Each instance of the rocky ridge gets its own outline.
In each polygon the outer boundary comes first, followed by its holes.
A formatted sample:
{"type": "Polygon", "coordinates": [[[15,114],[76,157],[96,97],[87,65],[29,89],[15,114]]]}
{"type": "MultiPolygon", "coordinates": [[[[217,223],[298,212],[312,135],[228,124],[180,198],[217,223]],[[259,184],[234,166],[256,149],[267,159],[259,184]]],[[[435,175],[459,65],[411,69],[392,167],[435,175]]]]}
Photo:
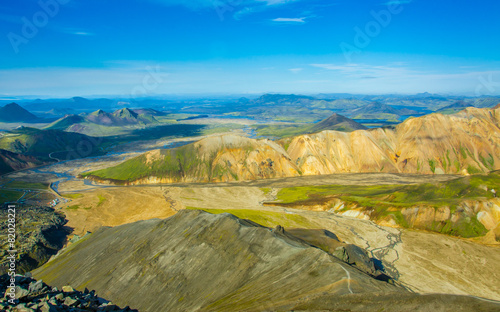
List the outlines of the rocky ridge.
{"type": "Polygon", "coordinates": [[[58,287],[69,283],[77,288],[89,287],[96,290],[117,304],[134,306],[142,311],[186,310],[225,311],[266,310],[284,302],[291,302],[325,290],[340,295],[353,293],[386,292],[406,292],[403,288],[376,279],[366,273],[376,273],[374,263],[362,249],[355,250],[333,238],[333,234],[306,232],[292,234],[281,227],[270,229],[226,213],[215,215],[200,211],[182,210],[172,217],[164,220],[142,221],[113,228],[104,228],[70,246],[48,263],[33,272],[34,276],[58,287]],[[337,246],[350,259],[351,265],[312,245],[314,237],[329,242],[328,246],[337,246]]]}
{"type": "Polygon", "coordinates": [[[382,304],[390,307],[397,303],[397,309],[426,311],[431,307],[445,311],[466,311],[473,305],[480,311],[493,311],[499,307],[498,303],[460,296],[440,295],[426,296],[410,293],[401,287],[375,279],[361,269],[363,262],[370,271],[375,265],[355,250],[342,246],[334,234],[326,231],[286,230],[281,227],[270,229],[226,213],[214,215],[201,211],[182,210],[173,217],[163,220],[148,220],[111,228],[104,228],[70,246],[48,263],[33,272],[34,276],[58,287],[69,284],[79,289],[90,287],[120,305],[131,305],[143,311],[241,311],[297,310],[326,310],[322,297],[335,308],[369,311],[380,310],[382,304]],[[403,302],[397,298],[406,298],[403,302]]]}

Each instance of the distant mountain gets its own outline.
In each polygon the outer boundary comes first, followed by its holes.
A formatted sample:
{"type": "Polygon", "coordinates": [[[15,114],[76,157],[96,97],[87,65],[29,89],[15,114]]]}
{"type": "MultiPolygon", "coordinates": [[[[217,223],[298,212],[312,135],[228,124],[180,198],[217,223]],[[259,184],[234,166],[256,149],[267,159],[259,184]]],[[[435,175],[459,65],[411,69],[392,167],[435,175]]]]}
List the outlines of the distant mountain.
{"type": "Polygon", "coordinates": [[[284,138],[294,136],[319,132],[326,130],[332,130],[346,132],[351,132],[356,130],[367,129],[367,128],[353,120],[336,113],[318,123],[302,125],[304,124],[290,125],[255,125],[254,127],[259,137],[284,138]]]}
{"type": "Polygon", "coordinates": [[[66,130],[70,127],[76,124],[80,123],[85,122],[85,118],[81,116],[77,115],[66,115],[65,117],[61,118],[50,124],[45,128],[48,129],[66,130]]]}
{"type": "Polygon", "coordinates": [[[367,129],[366,127],[353,120],[338,114],[334,113],[333,115],[328,118],[317,123],[309,129],[310,133],[314,133],[319,132],[326,130],[333,130],[340,131],[351,132],[356,130],[367,129]]]}
{"type": "Polygon", "coordinates": [[[168,115],[165,113],[154,109],[148,108],[139,108],[137,109],[132,109],[133,112],[139,115],[143,115],[158,116],[163,116],[168,115]]]}
{"type": "Polygon", "coordinates": [[[410,115],[422,115],[417,111],[413,110],[404,108],[400,109],[395,108],[385,104],[377,102],[372,103],[361,107],[351,111],[349,114],[350,117],[354,119],[373,119],[392,120],[397,121],[401,116],[410,115]]]}
{"type": "Polygon", "coordinates": [[[39,120],[39,118],[17,104],[15,103],[10,103],[0,108],[0,122],[6,122],[10,123],[21,122],[35,122],[39,120]]]}
{"type": "MultiPolygon", "coordinates": [[[[235,116],[242,116],[265,120],[270,120],[292,122],[309,123],[321,119],[326,119],[331,115],[332,111],[341,112],[354,109],[367,104],[366,101],[353,98],[347,99],[342,98],[338,99],[324,99],[301,95],[289,94],[265,94],[254,100],[243,99],[224,107],[224,114],[235,116]]],[[[217,114],[214,110],[206,113],[217,114]]]]}
{"type": "Polygon", "coordinates": [[[90,114],[86,118],[86,120],[100,125],[111,126],[115,126],[140,125],[144,125],[158,122],[153,115],[145,114],[138,114],[128,108],[123,108],[112,113],[108,113],[101,110],[96,111],[90,114]]]}
{"type": "Polygon", "coordinates": [[[139,115],[135,112],[127,108],[123,108],[123,109],[115,111],[113,114],[116,118],[131,120],[137,120],[137,118],[139,115]]]}
{"type": "Polygon", "coordinates": [[[446,114],[453,114],[458,112],[468,107],[472,107],[473,105],[464,101],[458,101],[455,103],[450,105],[436,111],[437,113],[446,114]]]}
{"type": "MultiPolygon", "coordinates": [[[[308,102],[316,100],[314,97],[300,95],[288,94],[287,95],[281,94],[265,94],[258,98],[253,101],[253,103],[260,104],[268,105],[275,104],[282,104],[291,103],[304,102],[308,102]]],[[[242,101],[247,102],[245,99],[242,101]]]]}
{"type": "Polygon", "coordinates": [[[475,98],[471,106],[473,106],[479,108],[490,108],[496,106],[499,102],[500,104],[500,97],[485,97],[481,98],[475,98]]]}
{"type": "Polygon", "coordinates": [[[485,108],[489,108],[493,107],[499,103],[500,103],[500,98],[492,97],[490,98],[479,98],[472,100],[460,100],[455,102],[436,111],[437,113],[446,114],[452,114],[457,113],[469,107],[485,108]]]}
{"type": "Polygon", "coordinates": [[[44,114],[54,116],[62,116],[66,115],[75,114],[75,110],[71,108],[55,108],[49,111],[45,112],[44,113],[44,114]]]}
{"type": "Polygon", "coordinates": [[[33,167],[40,166],[46,163],[37,158],[32,156],[28,156],[16,153],[11,152],[6,150],[0,149],[0,175],[2,175],[14,171],[31,168],[33,167]]]}
{"type": "Polygon", "coordinates": [[[140,109],[139,112],[145,112],[143,113],[138,113],[134,110],[124,108],[111,113],[106,112],[100,109],[87,115],[68,115],[52,123],[45,128],[48,129],[55,129],[91,135],[97,135],[102,136],[108,133],[107,128],[113,127],[136,126],[141,126],[158,123],[153,114],[158,116],[162,113],[151,109],[140,109]]]}
{"type": "Polygon", "coordinates": [[[283,106],[290,109],[290,106],[309,107],[313,109],[327,109],[331,110],[333,109],[340,110],[351,109],[366,105],[368,102],[354,98],[335,98],[327,99],[317,98],[309,96],[289,94],[266,94],[254,100],[247,102],[253,105],[279,106],[283,106]]]}

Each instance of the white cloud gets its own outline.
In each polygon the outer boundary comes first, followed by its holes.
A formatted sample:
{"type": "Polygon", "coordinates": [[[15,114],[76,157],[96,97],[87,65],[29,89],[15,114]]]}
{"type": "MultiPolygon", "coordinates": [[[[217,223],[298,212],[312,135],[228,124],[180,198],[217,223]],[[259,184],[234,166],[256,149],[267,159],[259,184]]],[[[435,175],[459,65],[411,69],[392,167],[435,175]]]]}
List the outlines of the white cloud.
{"type": "Polygon", "coordinates": [[[306,17],[302,17],[300,18],[276,18],[272,20],[273,22],[288,23],[305,23],[306,21],[305,22],[306,17]]]}
{"type": "Polygon", "coordinates": [[[71,34],[84,36],[89,36],[93,35],[92,33],[81,31],[75,31],[77,32],[74,32],[71,34]]]}
{"type": "Polygon", "coordinates": [[[82,36],[93,36],[94,34],[90,32],[85,31],[80,29],[66,28],[58,28],[54,27],[53,30],[63,33],[68,34],[82,36]]]}
{"type": "Polygon", "coordinates": [[[302,70],[303,72],[303,68],[292,68],[290,69],[289,70],[289,71],[295,74],[297,74],[301,72],[302,70]]]}

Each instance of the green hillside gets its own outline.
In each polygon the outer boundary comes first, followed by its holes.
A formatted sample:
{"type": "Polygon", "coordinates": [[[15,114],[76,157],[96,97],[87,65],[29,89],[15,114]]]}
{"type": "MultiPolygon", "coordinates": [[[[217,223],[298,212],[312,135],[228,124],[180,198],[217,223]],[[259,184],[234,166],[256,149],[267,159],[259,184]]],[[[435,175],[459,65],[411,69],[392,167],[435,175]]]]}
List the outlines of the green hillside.
{"type": "Polygon", "coordinates": [[[58,130],[41,130],[27,127],[23,127],[9,132],[0,139],[0,149],[22,154],[39,157],[43,159],[50,159],[49,154],[54,153],[53,157],[60,159],[73,158],[78,158],[103,154],[99,145],[103,143],[101,139],[87,136],[82,134],[66,132],[58,130]]]}

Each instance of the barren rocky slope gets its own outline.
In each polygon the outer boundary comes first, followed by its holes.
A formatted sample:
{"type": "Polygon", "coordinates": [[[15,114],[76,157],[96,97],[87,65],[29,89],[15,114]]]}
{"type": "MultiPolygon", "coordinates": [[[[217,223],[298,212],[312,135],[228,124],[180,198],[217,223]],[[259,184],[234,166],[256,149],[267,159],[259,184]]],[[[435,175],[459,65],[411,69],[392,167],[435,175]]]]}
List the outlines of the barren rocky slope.
{"type": "MultiPolygon", "coordinates": [[[[333,307],[353,306],[367,311],[380,309],[381,304],[389,306],[396,302],[400,310],[417,308],[422,311],[426,309],[464,311],[473,307],[478,311],[492,311],[500,306],[496,303],[477,299],[443,295],[427,296],[412,294],[399,287],[377,280],[331,255],[280,229],[272,230],[227,214],[214,215],[199,211],[182,211],[169,219],[143,221],[112,228],[104,228],[68,248],[56,258],[34,272],[36,277],[56,286],[71,284],[77,288],[90,287],[119,305],[130,305],[142,311],[253,311],[274,309],[285,306],[298,307],[305,306],[311,310],[325,307],[324,298],[334,299],[333,307]],[[401,302],[402,295],[406,300],[401,302]]],[[[300,232],[294,234],[308,236],[300,232]]]]}
{"type": "Polygon", "coordinates": [[[326,174],[345,172],[380,172],[436,174],[444,173],[461,174],[486,172],[500,168],[500,105],[493,109],[468,108],[462,112],[452,115],[433,114],[408,120],[393,129],[360,130],[349,133],[333,131],[324,131],[316,134],[299,136],[291,139],[275,142],[268,140],[256,140],[228,135],[204,139],[194,144],[172,150],[158,150],[150,152],[114,167],[84,174],[88,177],[98,181],[108,181],[125,184],[142,184],[164,182],[213,182],[326,174]]]}

